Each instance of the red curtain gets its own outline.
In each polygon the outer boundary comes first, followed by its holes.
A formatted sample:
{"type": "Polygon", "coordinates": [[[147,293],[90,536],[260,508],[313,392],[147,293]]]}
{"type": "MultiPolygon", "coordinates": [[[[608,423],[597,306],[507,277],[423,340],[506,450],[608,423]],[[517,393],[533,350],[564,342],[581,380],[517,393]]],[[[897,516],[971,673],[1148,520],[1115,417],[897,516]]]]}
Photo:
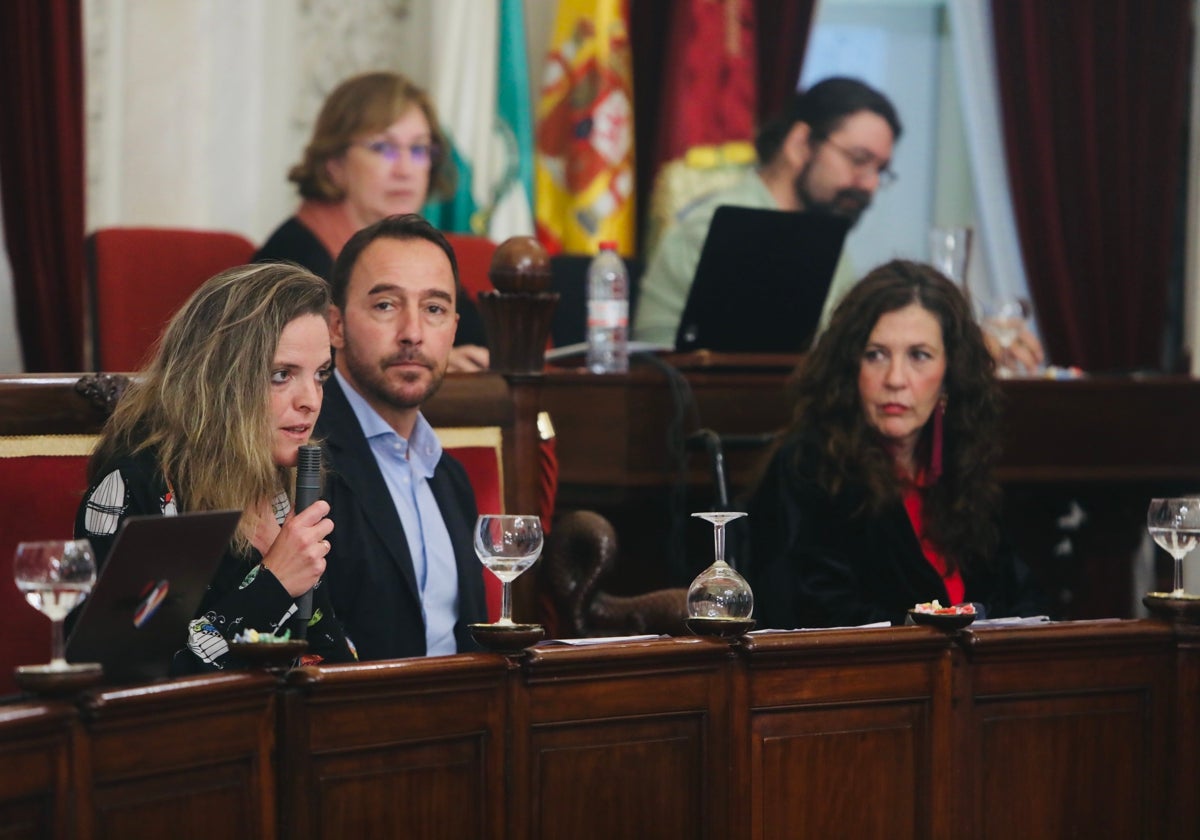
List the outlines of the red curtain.
{"type": "MultiPolygon", "coordinates": [[[[666,53],[664,46],[671,42],[671,29],[676,5],[691,0],[634,0],[630,4],[630,26],[633,50],[637,205],[641,215],[649,206],[649,193],[656,174],[659,144],[658,117],[663,105],[666,53]]],[[[755,49],[757,56],[757,95],[759,126],[783,107],[794,90],[798,79],[817,0],[754,0],[754,18],[756,22],[755,49]]],[[[639,219],[639,230],[644,229],[643,220],[639,219]]]]}
{"type": "Polygon", "coordinates": [[[751,141],[755,134],[757,111],[757,76],[755,10],[753,0],[676,0],[665,58],[667,71],[663,80],[657,126],[656,169],[683,155],[692,147],[720,145],[732,141],[751,141]]]}
{"type": "Polygon", "coordinates": [[[26,370],[33,371],[66,371],[83,369],[84,321],[83,291],[84,185],[82,34],[82,0],[11,0],[0,4],[0,146],[0,176],[6,244],[13,271],[18,320],[26,370]]]}
{"type": "Polygon", "coordinates": [[[818,0],[755,0],[757,23],[758,84],[759,120],[760,125],[778,112],[786,105],[796,88],[818,0]]]}
{"type": "Polygon", "coordinates": [[[1173,227],[1183,191],[1186,158],[1185,125],[1192,1],[1186,0],[992,0],[1006,150],[1018,228],[1030,284],[1051,360],[1095,370],[1161,366],[1173,227]]]}

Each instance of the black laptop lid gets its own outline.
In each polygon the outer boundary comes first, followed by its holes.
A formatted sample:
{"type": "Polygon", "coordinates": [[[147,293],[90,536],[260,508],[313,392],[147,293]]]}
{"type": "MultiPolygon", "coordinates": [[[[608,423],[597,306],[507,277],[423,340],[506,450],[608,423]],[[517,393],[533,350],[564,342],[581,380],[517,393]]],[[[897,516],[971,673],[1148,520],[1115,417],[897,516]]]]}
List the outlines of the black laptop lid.
{"type": "Polygon", "coordinates": [[[187,644],[187,630],[232,538],[241,515],[240,511],[214,511],[165,516],[130,516],[123,522],[92,591],[75,619],[66,648],[66,658],[72,662],[101,662],[108,682],[146,681],[167,675],[173,654],[187,644]]]}
{"type": "Polygon", "coordinates": [[[835,272],[849,224],[847,220],[828,215],[728,206],[717,207],[707,235],[676,338],[676,349],[683,352],[703,348],[724,352],[801,352],[807,350],[818,325],[824,302],[835,272]]]}

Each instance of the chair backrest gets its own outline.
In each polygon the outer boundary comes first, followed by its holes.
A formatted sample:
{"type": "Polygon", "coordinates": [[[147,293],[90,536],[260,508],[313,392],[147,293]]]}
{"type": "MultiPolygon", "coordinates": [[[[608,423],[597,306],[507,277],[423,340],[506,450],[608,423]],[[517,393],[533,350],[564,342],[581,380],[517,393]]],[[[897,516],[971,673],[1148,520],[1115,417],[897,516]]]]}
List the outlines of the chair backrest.
{"type": "Polygon", "coordinates": [[[489,277],[490,264],[498,245],[485,237],[458,233],[445,233],[446,238],[453,248],[459,268],[460,280],[464,290],[474,302],[482,292],[492,291],[494,287],[489,277]]]}
{"type": "Polygon", "coordinates": [[[170,317],[205,280],[222,270],[249,262],[255,251],[254,243],[235,233],[182,229],[178,228],[101,228],[88,236],[86,249],[91,306],[92,368],[99,370],[131,371],[139,368],[170,317]]]}
{"type": "Polygon", "coordinates": [[[3,521],[0,525],[0,637],[0,696],[17,691],[12,671],[17,665],[45,663],[49,658],[50,623],[44,616],[26,602],[13,581],[11,560],[19,542],[40,539],[66,539],[72,536],[75,514],[86,485],[86,461],[96,441],[95,435],[52,435],[0,436],[0,509],[3,521]]]}
{"type": "Polygon", "coordinates": [[[12,580],[12,560],[18,542],[37,539],[68,538],[72,536],[75,513],[86,487],[86,461],[121,383],[113,377],[89,376],[82,383],[78,374],[24,374],[0,376],[0,641],[0,695],[16,692],[13,667],[49,661],[50,621],[26,603],[12,580]]]}
{"type": "MultiPolygon", "coordinates": [[[[475,494],[479,514],[501,514],[505,512],[504,495],[503,441],[501,428],[497,426],[481,427],[456,427],[435,429],[444,449],[463,464],[475,494]]],[[[499,579],[484,570],[481,564],[489,620],[494,622],[499,618],[501,602],[501,585],[499,579]]]]}

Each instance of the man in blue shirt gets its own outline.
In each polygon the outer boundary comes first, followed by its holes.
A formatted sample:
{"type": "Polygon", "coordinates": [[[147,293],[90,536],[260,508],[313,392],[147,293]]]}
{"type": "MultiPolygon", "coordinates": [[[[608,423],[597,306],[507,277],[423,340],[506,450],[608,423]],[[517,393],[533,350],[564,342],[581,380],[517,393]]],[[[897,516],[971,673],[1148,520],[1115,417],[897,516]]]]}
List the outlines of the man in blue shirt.
{"type": "Polygon", "coordinates": [[[419,409],[443,381],[457,326],[458,271],[454,253],[444,237],[419,215],[388,217],[356,233],[341,251],[332,271],[331,342],[335,350],[335,373],[325,386],[324,406],[315,430],[325,440],[329,460],[325,494],[335,526],[325,576],[335,611],[362,660],[446,654],[475,649],[466,625],[487,620],[481,568],[470,538],[477,513],[474,497],[463,466],[446,453],[419,409]]]}

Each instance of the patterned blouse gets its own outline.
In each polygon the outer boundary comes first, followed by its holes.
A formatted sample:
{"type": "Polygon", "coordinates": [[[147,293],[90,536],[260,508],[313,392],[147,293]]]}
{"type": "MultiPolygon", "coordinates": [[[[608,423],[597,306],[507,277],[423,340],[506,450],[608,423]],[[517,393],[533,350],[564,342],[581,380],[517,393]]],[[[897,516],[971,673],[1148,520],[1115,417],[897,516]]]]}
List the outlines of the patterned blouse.
{"type": "MultiPolygon", "coordinates": [[[[283,630],[298,608],[294,600],[270,571],[263,568],[261,554],[253,548],[243,554],[230,546],[204,596],[197,615],[186,629],[186,648],[176,653],[170,671],[182,674],[242,667],[246,664],[229,654],[229,640],[248,629],[270,634],[283,630]]],[[[122,520],[131,515],[176,515],[182,510],[174,491],[159,469],[156,456],[151,450],[116,459],[99,472],[101,477],[87,492],[77,511],[74,536],[90,540],[100,566],[106,561],[122,520]]],[[[333,612],[327,588],[319,581],[313,593],[313,615],[307,629],[308,651],[301,664],[355,661],[353,650],[333,612]]],[[[272,504],[277,520],[281,525],[291,508],[287,495],[281,491],[272,504]]]]}

